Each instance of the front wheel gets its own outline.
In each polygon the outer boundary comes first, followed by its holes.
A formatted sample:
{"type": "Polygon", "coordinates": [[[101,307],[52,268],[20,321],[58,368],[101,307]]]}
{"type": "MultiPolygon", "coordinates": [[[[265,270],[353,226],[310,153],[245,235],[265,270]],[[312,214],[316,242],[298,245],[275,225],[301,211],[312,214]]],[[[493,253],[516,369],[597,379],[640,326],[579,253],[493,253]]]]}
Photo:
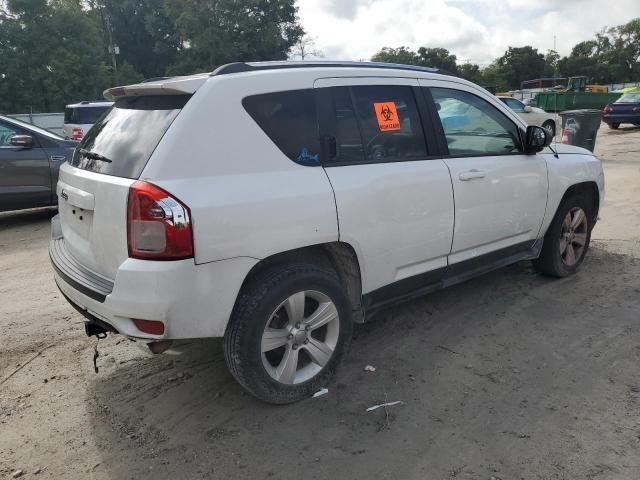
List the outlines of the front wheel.
{"type": "Polygon", "coordinates": [[[343,287],[333,272],[311,265],[288,265],[273,268],[257,276],[240,295],[224,339],[225,360],[232,374],[241,385],[258,398],[268,403],[279,404],[291,403],[309,397],[327,384],[333,376],[339,362],[350,341],[353,329],[350,303],[343,287]]]}
{"type": "Polygon", "coordinates": [[[581,195],[576,195],[568,198],[561,204],[544,238],[544,243],[540,257],[533,262],[536,269],[545,274],[561,278],[575,273],[582,263],[589,248],[592,225],[590,206],[589,202],[581,195]]]}

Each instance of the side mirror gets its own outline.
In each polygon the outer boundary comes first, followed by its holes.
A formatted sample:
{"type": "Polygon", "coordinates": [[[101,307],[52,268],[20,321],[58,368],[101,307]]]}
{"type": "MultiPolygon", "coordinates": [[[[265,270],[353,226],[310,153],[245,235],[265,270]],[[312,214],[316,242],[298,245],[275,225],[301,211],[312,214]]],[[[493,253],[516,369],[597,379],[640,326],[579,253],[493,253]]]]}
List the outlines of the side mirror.
{"type": "Polygon", "coordinates": [[[531,106],[527,105],[524,108],[524,112],[527,113],[531,113],[533,110],[531,106]]]}
{"type": "Polygon", "coordinates": [[[544,128],[537,126],[528,126],[526,131],[525,140],[525,147],[526,153],[531,154],[540,152],[549,146],[553,140],[552,134],[544,128]]]}
{"type": "Polygon", "coordinates": [[[9,140],[9,144],[12,146],[26,148],[33,148],[33,137],[29,135],[13,135],[9,140]]]}

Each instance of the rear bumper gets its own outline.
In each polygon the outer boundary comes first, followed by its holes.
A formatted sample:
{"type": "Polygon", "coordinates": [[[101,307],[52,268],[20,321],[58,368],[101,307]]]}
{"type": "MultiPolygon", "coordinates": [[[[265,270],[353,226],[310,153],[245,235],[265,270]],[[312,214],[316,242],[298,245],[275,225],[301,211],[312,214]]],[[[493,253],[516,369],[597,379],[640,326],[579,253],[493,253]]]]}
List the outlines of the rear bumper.
{"type": "Polygon", "coordinates": [[[605,114],[602,121],[608,124],[617,123],[625,123],[640,124],[640,114],[605,114]]]}
{"type": "Polygon", "coordinates": [[[64,239],[55,236],[55,226],[50,246],[51,258],[56,283],[63,294],[85,317],[90,324],[93,320],[104,323],[113,330],[132,338],[154,340],[217,337],[223,336],[238,293],[245,277],[257,261],[249,258],[238,258],[196,265],[192,259],[176,261],[152,261],[127,259],[118,268],[115,279],[111,281],[83,267],[66,252],[70,258],[64,258],[64,239]],[[133,319],[162,321],[165,325],[164,335],[152,335],[139,331],[133,323],[133,319]],[[98,282],[92,275],[98,275],[102,291],[97,291],[98,282]]]}

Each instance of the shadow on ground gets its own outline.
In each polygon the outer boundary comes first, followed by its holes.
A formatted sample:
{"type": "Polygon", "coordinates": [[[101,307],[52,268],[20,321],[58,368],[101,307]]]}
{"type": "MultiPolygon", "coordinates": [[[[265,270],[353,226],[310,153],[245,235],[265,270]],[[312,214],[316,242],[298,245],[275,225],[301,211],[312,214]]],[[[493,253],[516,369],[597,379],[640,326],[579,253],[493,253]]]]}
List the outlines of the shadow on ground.
{"type": "Polygon", "coordinates": [[[528,263],[522,263],[382,313],[374,322],[357,328],[351,351],[326,396],[283,407],[268,406],[245,394],[226,370],[219,341],[194,342],[181,355],[163,355],[127,362],[95,377],[90,386],[95,402],[90,418],[97,443],[104,453],[101,468],[112,478],[309,478],[478,479],[639,478],[640,392],[639,358],[640,260],[595,248],[579,276],[555,281],[537,275],[528,263]],[[388,400],[405,402],[398,406],[366,413],[367,407],[388,400]],[[368,363],[378,368],[374,374],[362,370],[368,363]]]}

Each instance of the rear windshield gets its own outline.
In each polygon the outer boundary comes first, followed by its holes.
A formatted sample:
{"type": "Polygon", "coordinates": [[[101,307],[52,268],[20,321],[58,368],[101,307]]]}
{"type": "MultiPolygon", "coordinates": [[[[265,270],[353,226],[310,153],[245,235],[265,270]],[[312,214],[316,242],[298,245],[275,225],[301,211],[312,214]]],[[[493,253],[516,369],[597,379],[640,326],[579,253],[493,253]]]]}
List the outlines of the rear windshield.
{"type": "Polygon", "coordinates": [[[104,106],[85,107],[67,108],[65,110],[64,123],[69,124],[94,124],[111,106],[106,105],[104,106]]]}
{"type": "Polygon", "coordinates": [[[629,93],[631,94],[626,94],[616,101],[616,103],[640,103],[640,93],[629,93]]]}
{"type": "Polygon", "coordinates": [[[134,179],[138,178],[156,147],[167,130],[191,96],[180,96],[149,96],[129,98],[118,100],[110,111],[95,124],[84,137],[76,151],[70,164],[79,168],[99,173],[134,179]]]}

